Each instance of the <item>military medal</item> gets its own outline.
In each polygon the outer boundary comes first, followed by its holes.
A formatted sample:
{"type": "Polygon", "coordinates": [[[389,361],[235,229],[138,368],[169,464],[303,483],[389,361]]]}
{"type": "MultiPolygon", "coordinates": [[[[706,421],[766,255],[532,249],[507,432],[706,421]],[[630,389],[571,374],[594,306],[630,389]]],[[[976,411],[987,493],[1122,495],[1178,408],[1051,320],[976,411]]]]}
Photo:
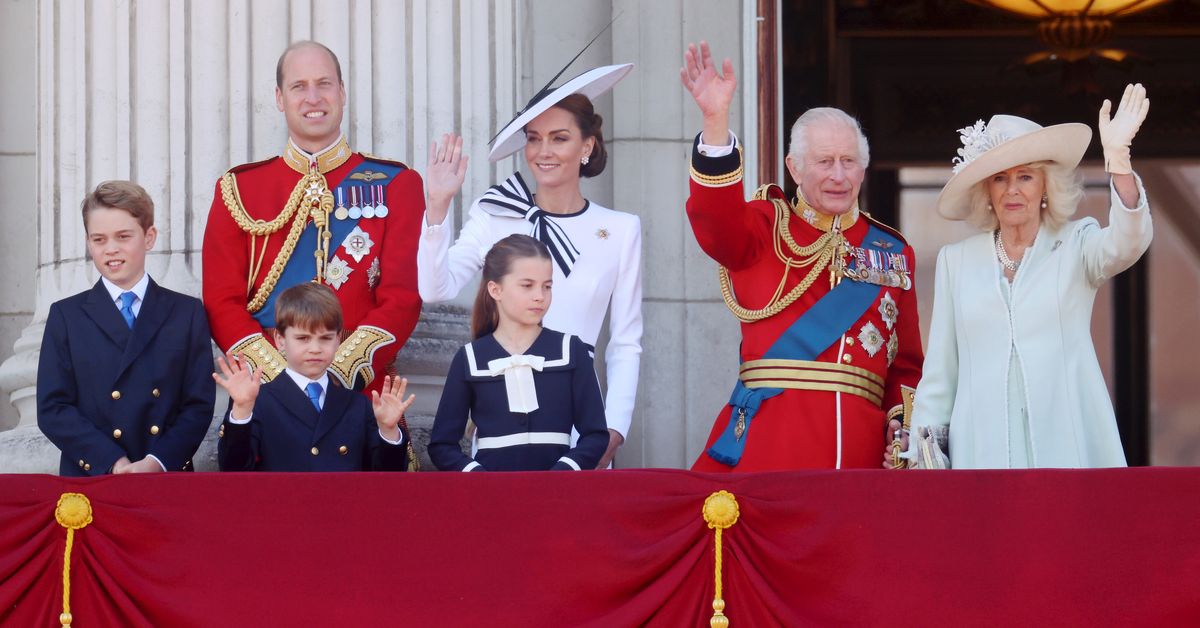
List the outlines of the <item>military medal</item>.
{"type": "Polygon", "coordinates": [[[351,199],[351,203],[348,212],[349,219],[357,220],[362,217],[362,212],[359,203],[359,188],[356,186],[351,186],[349,189],[351,199]]]}
{"type": "Polygon", "coordinates": [[[346,220],[348,217],[348,211],[345,205],[344,188],[340,187],[336,188],[337,206],[334,213],[335,218],[339,220],[346,220]]]}
{"type": "Polygon", "coordinates": [[[348,234],[343,242],[343,247],[350,256],[358,263],[368,254],[374,244],[369,235],[356,225],[353,231],[348,234]]]}
{"type": "Polygon", "coordinates": [[[902,253],[885,252],[869,248],[850,246],[848,254],[855,266],[844,271],[846,276],[855,280],[883,286],[899,288],[903,290],[911,289],[911,281],[907,264],[907,260],[902,253]]]}
{"type": "Polygon", "coordinates": [[[374,218],[376,216],[374,204],[374,192],[372,188],[361,188],[363,192],[363,198],[362,217],[368,219],[374,218]]]}
{"type": "Polygon", "coordinates": [[[379,218],[386,218],[389,212],[389,210],[385,202],[385,195],[386,189],[384,185],[379,184],[375,186],[378,191],[378,196],[376,201],[375,216],[379,218]]]}

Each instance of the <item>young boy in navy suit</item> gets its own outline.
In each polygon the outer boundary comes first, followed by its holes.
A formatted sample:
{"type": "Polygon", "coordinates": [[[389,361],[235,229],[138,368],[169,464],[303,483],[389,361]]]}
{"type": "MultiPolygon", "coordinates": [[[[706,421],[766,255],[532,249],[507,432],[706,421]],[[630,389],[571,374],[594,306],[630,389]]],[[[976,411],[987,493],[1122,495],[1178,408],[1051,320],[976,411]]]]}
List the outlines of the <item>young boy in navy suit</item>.
{"type": "Polygon", "coordinates": [[[41,347],[37,380],[38,426],[61,451],[60,474],[66,476],[192,470],[192,460],[213,418],[215,388],[210,377],[212,361],[209,326],[200,300],[160,287],[145,273],[145,258],[158,236],[153,223],[153,201],[142,187],[129,181],[106,181],[85,198],[81,206],[88,251],[102,278],[89,290],[56,302],[50,308],[41,347]]]}
{"type": "Polygon", "coordinates": [[[407,381],[398,377],[386,376],[381,392],[372,391],[369,403],[364,395],[333,384],[327,372],[342,341],[343,319],[339,300],[328,287],[314,283],[304,283],[285,290],[276,301],[275,340],[287,363],[285,374],[261,385],[261,369],[252,372],[249,362],[238,354],[217,358],[221,374],[213,373],[213,379],[229,393],[231,401],[222,426],[218,449],[219,466],[224,471],[403,471],[408,467],[406,436],[399,426],[404,412],[414,402],[414,394],[404,399],[407,381]]]}

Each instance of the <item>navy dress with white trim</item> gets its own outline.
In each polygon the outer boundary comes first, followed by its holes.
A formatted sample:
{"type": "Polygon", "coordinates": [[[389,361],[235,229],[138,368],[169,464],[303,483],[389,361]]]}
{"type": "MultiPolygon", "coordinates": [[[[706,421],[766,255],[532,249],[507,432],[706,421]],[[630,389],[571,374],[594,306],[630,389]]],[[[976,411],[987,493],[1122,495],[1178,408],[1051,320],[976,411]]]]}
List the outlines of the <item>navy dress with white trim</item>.
{"type": "Polygon", "coordinates": [[[512,356],[489,334],[462,347],[453,358],[436,415],[428,451],[434,463],[441,470],[475,471],[594,470],[609,443],[602,396],[587,345],[576,337],[544,328],[524,355],[512,356]],[[479,448],[474,458],[464,453],[460,444],[469,418],[475,421],[479,448]],[[581,435],[574,449],[569,445],[572,427],[581,435]]]}

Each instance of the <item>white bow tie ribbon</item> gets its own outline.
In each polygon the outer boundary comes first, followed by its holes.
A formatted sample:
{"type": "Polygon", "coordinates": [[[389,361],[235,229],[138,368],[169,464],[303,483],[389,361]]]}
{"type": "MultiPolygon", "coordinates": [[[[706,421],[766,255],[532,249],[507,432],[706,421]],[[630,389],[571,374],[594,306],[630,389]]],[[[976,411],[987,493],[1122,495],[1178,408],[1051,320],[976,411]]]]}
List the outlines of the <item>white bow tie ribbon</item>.
{"type": "Polygon", "coordinates": [[[559,267],[564,277],[569,276],[581,253],[570,239],[566,232],[550,215],[534,204],[533,195],[518,171],[500,184],[490,187],[478,201],[479,207],[488,213],[496,216],[523,218],[531,223],[530,235],[547,246],[554,261],[559,267]]]}
{"type": "Polygon", "coordinates": [[[522,354],[488,361],[489,375],[494,377],[503,374],[505,382],[506,392],[510,411],[518,413],[531,413],[539,408],[533,375],[533,371],[542,371],[546,359],[540,356],[522,354]]]}

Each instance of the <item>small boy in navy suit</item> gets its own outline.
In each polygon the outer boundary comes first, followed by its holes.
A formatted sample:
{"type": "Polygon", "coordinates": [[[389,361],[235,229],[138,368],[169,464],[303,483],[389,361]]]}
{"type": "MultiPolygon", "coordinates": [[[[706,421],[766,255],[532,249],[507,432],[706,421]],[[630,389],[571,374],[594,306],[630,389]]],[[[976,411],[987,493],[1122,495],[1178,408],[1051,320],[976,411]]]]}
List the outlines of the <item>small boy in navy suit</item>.
{"type": "Polygon", "coordinates": [[[219,467],[224,471],[404,471],[408,465],[406,436],[399,426],[404,412],[414,402],[414,394],[404,399],[407,381],[398,377],[386,376],[381,392],[372,391],[370,403],[364,395],[334,384],[327,372],[342,341],[343,319],[339,300],[328,287],[314,283],[304,283],[285,290],[276,301],[275,343],[287,362],[286,374],[261,385],[261,370],[251,371],[249,363],[238,354],[217,358],[221,374],[213,373],[213,379],[229,392],[231,401],[222,426],[218,449],[219,467]]]}
{"type": "Polygon", "coordinates": [[[154,247],[157,233],[153,223],[154,203],[143,188],[129,181],[105,181],[83,200],[81,210],[87,237],[87,249],[101,277],[91,289],[51,304],[42,341],[37,378],[38,426],[61,451],[60,475],[76,476],[192,469],[192,459],[213,419],[215,388],[210,377],[212,361],[209,326],[200,300],[160,287],[145,272],[146,253],[154,247]]]}

